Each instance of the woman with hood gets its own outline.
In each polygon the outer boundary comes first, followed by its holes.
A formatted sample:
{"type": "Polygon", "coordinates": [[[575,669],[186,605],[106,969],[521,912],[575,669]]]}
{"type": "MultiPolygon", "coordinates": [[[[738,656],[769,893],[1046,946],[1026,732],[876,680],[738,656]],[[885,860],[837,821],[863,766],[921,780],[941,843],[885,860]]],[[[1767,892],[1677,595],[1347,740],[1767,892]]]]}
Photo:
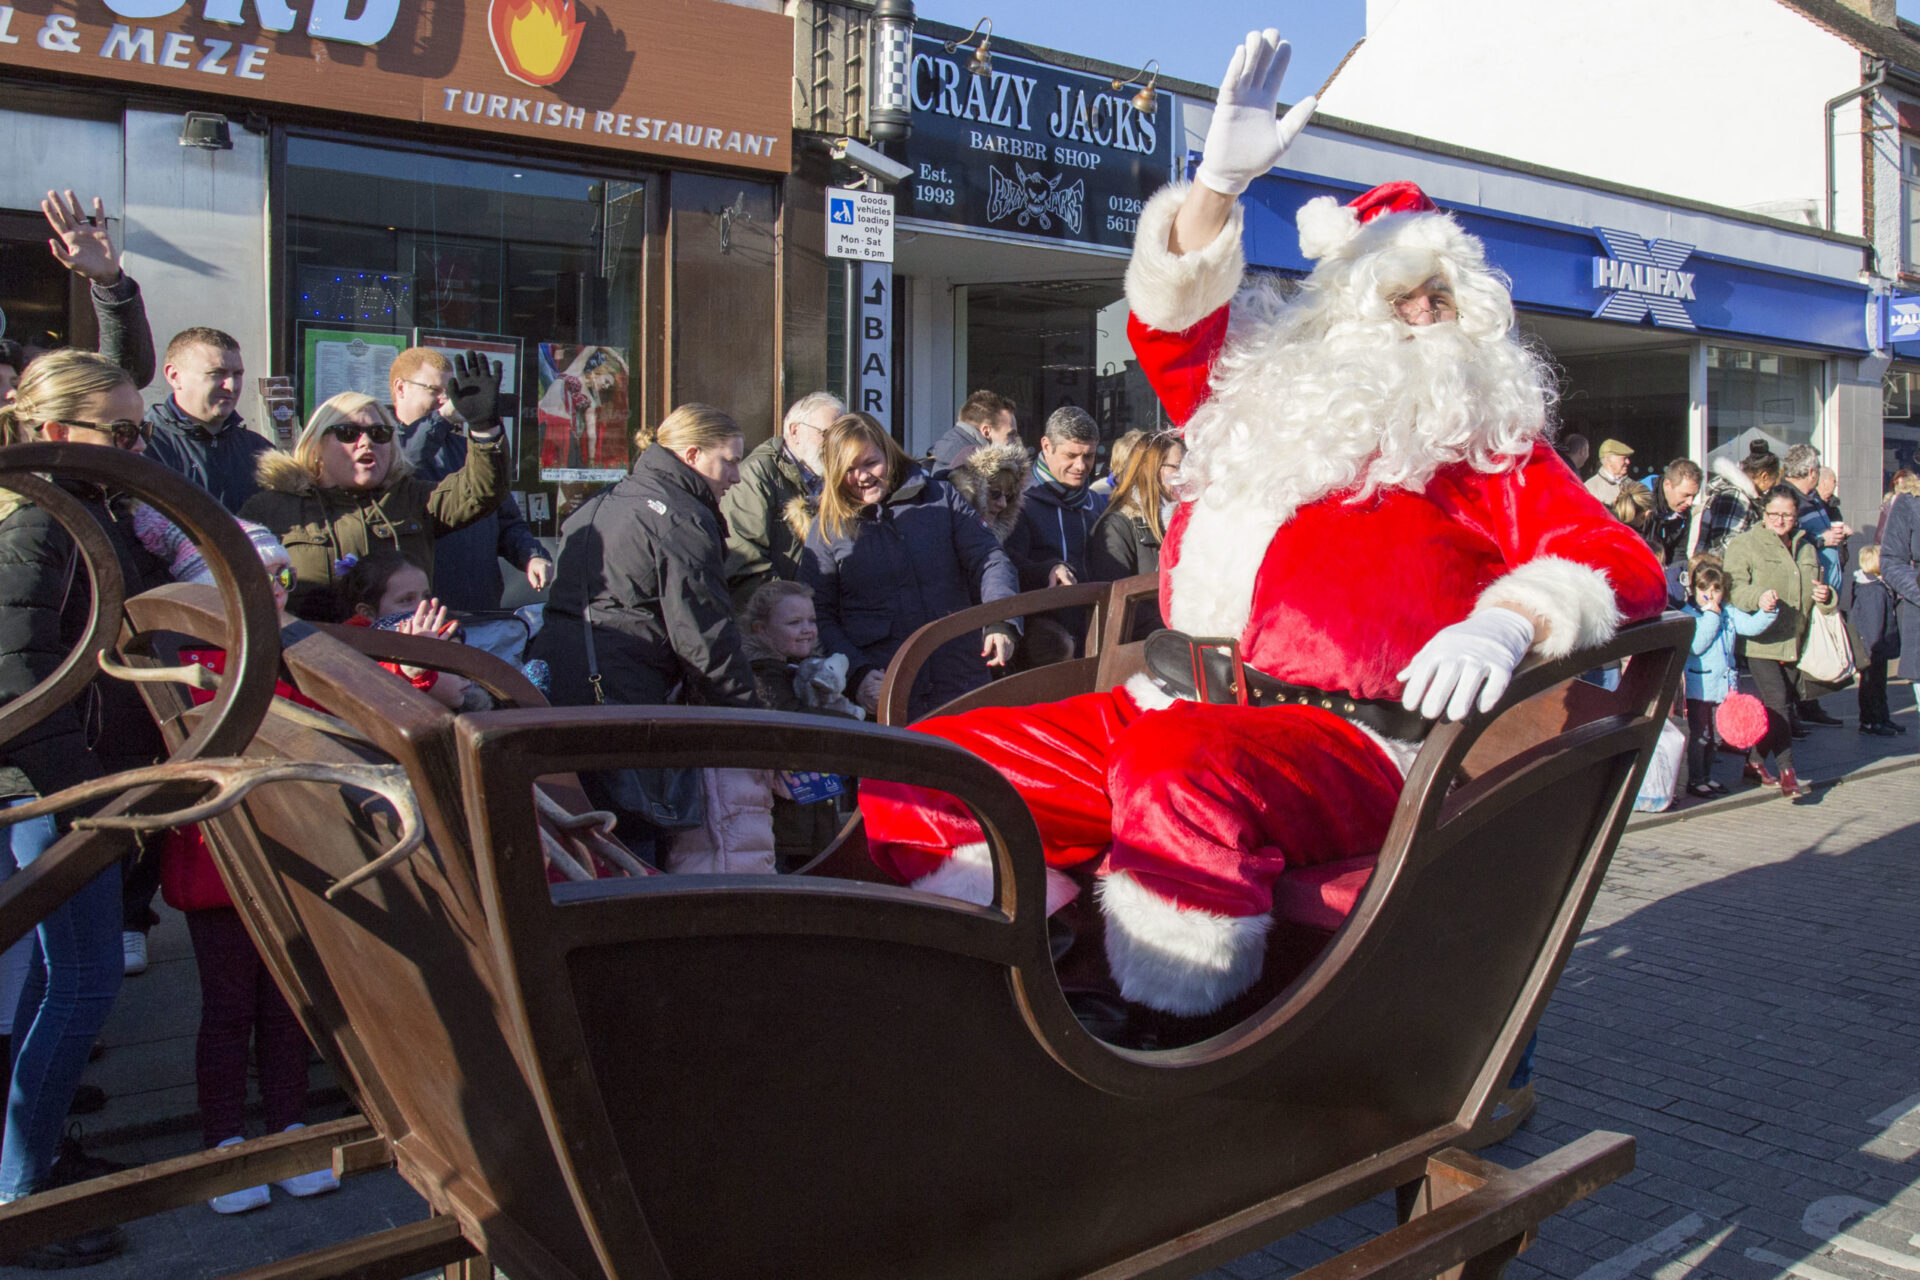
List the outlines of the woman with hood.
{"type": "MultiPolygon", "coordinates": [[[[899,647],[919,627],[973,605],[1017,594],[1018,582],[1013,563],[954,488],[932,477],[907,457],[874,418],[851,412],[832,424],[823,447],[823,486],[803,553],[799,579],[814,590],[822,645],[849,660],[848,684],[867,711],[876,712],[885,669],[899,647]]],[[[982,640],[966,636],[943,645],[921,670],[908,703],[913,719],[988,681],[988,666],[1004,666],[1012,656],[1014,627],[996,623],[982,640]]]]}
{"type": "Polygon", "coordinates": [[[996,541],[1004,548],[1018,535],[1026,488],[1032,467],[1032,454],[1017,440],[999,444],[989,444],[974,451],[947,475],[946,480],[973,508],[996,541]]]}
{"type": "Polygon", "coordinates": [[[1694,550],[1724,557],[1728,541],[1763,522],[1764,495],[1781,482],[1782,463],[1764,441],[1757,438],[1751,442],[1747,456],[1736,465],[1725,456],[1714,459],[1705,508],[1694,550]]]}
{"type": "Polygon", "coordinates": [[[277,451],[263,455],[259,464],[260,489],[242,505],[241,518],[263,525],[287,547],[297,579],[286,608],[294,615],[312,621],[339,622],[338,584],[361,557],[382,549],[398,550],[432,576],[435,539],[472,524],[496,510],[507,491],[507,461],[502,448],[503,431],[495,413],[499,373],[480,360],[463,358],[451,388],[454,404],[468,425],[469,452],[464,467],[434,484],[414,474],[395,439],[398,427],[390,411],[367,395],[341,392],[322,403],[307,422],[291,454],[277,451]]]}

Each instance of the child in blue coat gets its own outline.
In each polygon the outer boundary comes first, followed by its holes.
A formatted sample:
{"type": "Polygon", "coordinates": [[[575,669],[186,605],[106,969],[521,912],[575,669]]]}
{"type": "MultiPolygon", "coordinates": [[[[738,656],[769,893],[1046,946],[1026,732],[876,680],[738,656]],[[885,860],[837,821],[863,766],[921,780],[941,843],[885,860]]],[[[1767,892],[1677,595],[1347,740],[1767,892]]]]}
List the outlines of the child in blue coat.
{"type": "Polygon", "coordinates": [[[1684,673],[1689,737],[1689,794],[1703,799],[1727,793],[1728,787],[1712,779],[1709,771],[1717,746],[1714,716],[1719,705],[1738,685],[1734,666],[1736,637],[1761,634],[1773,623],[1777,611],[1746,612],[1724,604],[1726,577],[1719,564],[1704,560],[1692,569],[1689,579],[1691,601],[1682,611],[1697,620],[1689,659],[1684,673]]]}
{"type": "Polygon", "coordinates": [[[1892,592],[1880,575],[1880,547],[1875,543],[1861,549],[1854,581],[1850,619],[1861,641],[1858,691],[1859,731],[1864,734],[1889,737],[1906,731],[1891,720],[1886,684],[1889,660],[1900,656],[1901,644],[1892,592]]]}

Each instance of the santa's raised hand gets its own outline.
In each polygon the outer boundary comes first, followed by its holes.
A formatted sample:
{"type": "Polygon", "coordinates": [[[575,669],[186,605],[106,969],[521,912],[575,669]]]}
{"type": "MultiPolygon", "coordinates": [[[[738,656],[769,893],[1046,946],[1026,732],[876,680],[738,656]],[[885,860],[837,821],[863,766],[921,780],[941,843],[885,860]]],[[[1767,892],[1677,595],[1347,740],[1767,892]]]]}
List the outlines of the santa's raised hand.
{"type": "Polygon", "coordinates": [[[1274,115],[1291,54],[1290,45],[1272,29],[1248,33],[1243,44],[1235,50],[1220,88],[1195,179],[1223,196],[1237,197],[1258,177],[1270,171],[1312,115],[1317,99],[1309,94],[1276,122],[1274,115]]]}

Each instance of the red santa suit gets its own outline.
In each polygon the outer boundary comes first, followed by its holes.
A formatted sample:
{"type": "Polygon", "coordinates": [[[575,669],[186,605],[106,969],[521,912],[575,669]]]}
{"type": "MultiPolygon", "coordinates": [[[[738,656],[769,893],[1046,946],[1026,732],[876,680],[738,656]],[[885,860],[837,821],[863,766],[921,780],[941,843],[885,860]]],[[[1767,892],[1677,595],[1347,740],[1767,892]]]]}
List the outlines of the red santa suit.
{"type": "MultiPolygon", "coordinates": [[[[1174,700],[1147,681],[1037,707],[980,709],[914,726],[970,749],[994,765],[1030,804],[1052,868],[1098,859],[1110,965],[1125,997],[1174,1014],[1205,1014],[1241,992],[1260,974],[1276,879],[1284,870],[1372,854],[1383,843],[1415,744],[1385,738],[1339,714],[1342,697],[1400,699],[1399,674],[1436,633],[1482,609],[1506,606],[1545,624],[1534,649],[1551,657],[1608,640],[1620,621],[1657,615],[1666,597],[1663,575],[1649,548],[1587,493],[1540,436],[1537,422],[1507,456],[1439,464],[1418,487],[1339,486],[1279,514],[1247,503],[1183,503],[1171,521],[1161,555],[1161,610],[1171,626],[1194,636],[1237,636],[1245,663],[1287,683],[1327,691],[1333,704],[1250,707],[1174,700]]],[[[1182,256],[1165,248],[1184,187],[1158,194],[1143,215],[1128,281],[1132,340],[1144,370],[1175,421],[1185,424],[1216,391],[1224,353],[1261,335],[1234,327],[1243,271],[1238,213],[1214,243],[1182,256]]],[[[860,797],[870,845],[879,864],[923,890],[987,902],[993,878],[978,827],[950,795],[870,781],[860,797]]],[[[1349,266],[1366,254],[1428,252],[1467,306],[1511,308],[1473,239],[1438,211],[1369,219],[1321,200],[1302,214],[1303,244],[1349,266]]]]}

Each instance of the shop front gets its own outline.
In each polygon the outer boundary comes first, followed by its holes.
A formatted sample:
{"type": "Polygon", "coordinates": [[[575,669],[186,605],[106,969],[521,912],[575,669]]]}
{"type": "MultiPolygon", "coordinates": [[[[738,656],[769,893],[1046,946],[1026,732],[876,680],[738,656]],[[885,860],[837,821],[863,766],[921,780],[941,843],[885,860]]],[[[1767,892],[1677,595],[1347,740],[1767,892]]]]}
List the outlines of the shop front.
{"type": "MultiPolygon", "coordinates": [[[[451,9],[423,0],[238,4],[235,0],[82,0],[73,15],[0,8],[0,141],[10,157],[0,182],[0,298],[13,336],[85,344],[91,319],[84,295],[49,264],[36,201],[50,187],[103,197],[129,273],[141,282],[158,342],[189,325],[212,325],[240,339],[250,380],[272,377],[300,418],[337,391],[361,390],[385,400],[393,354],[414,344],[481,352],[504,364],[521,504],[542,535],[554,535],[564,503],[626,470],[633,430],[687,399],[726,407],[759,439],[777,419],[780,326],[776,221],[791,154],[792,21],[774,9],[696,0],[600,11],[565,0],[498,0],[451,9]]],[[[248,394],[241,408],[257,429],[268,421],[262,399],[248,394]]]]}
{"type": "Polygon", "coordinates": [[[1135,83],[1113,87],[1127,72],[994,40],[990,71],[970,71],[968,48],[945,48],[966,31],[922,22],[915,37],[911,66],[912,134],[901,156],[914,172],[899,186],[894,274],[904,294],[902,422],[894,424],[912,452],[923,452],[948,426],[969,391],[985,388],[1013,398],[1024,437],[1034,443],[1049,413],[1068,404],[1089,410],[1108,441],[1130,429],[1161,424],[1161,409],[1141,375],[1127,341],[1123,278],[1139,208],[1172,175],[1174,95],[1135,83]]]}

